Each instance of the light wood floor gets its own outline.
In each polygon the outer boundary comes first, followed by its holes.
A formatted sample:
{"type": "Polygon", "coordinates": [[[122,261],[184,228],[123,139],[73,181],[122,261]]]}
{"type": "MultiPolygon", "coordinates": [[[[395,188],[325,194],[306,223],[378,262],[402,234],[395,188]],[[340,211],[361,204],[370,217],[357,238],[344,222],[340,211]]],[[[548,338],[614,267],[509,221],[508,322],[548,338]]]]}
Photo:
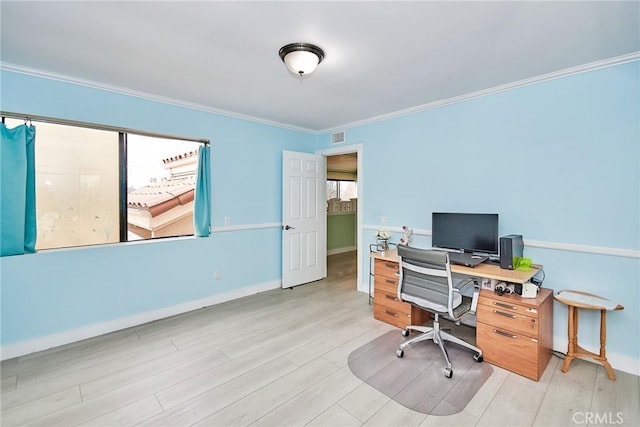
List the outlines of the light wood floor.
{"type": "Polygon", "coordinates": [[[429,416],[408,410],[356,378],[346,365],[349,352],[394,328],[373,319],[366,295],[355,290],[355,253],[329,256],[329,278],[289,290],[275,290],[39,353],[1,362],[2,426],[31,425],[53,426],[96,425],[168,425],[343,426],[516,425],[530,426],[587,425],[589,420],[598,424],[640,425],[640,382],[638,377],[617,371],[618,381],[609,381],[604,370],[596,364],[577,360],[566,375],[560,372],[560,359],[554,357],[540,382],[534,382],[496,367],[493,374],[462,412],[448,417],[429,416]]]}

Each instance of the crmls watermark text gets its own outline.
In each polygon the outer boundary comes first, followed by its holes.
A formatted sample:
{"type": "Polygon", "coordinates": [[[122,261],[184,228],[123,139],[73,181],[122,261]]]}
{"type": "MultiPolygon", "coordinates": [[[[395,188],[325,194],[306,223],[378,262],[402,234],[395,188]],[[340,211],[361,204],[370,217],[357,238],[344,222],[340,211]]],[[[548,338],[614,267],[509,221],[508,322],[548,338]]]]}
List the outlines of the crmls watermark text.
{"type": "Polygon", "coordinates": [[[621,412],[614,413],[610,412],[575,412],[572,417],[572,421],[576,424],[601,424],[610,425],[623,424],[624,422],[623,413],[621,412]]]}

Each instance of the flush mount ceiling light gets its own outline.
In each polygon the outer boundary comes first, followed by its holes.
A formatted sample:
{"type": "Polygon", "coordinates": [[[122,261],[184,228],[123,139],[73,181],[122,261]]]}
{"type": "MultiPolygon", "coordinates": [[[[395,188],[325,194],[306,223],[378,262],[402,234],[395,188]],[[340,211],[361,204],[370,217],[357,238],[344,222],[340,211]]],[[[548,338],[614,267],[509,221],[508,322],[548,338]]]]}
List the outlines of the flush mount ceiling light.
{"type": "Polygon", "coordinates": [[[297,74],[301,77],[311,73],[315,70],[317,66],[324,59],[324,53],[322,49],[312,44],[306,43],[294,43],[283,46],[280,50],[278,54],[287,67],[292,73],[297,74]]]}

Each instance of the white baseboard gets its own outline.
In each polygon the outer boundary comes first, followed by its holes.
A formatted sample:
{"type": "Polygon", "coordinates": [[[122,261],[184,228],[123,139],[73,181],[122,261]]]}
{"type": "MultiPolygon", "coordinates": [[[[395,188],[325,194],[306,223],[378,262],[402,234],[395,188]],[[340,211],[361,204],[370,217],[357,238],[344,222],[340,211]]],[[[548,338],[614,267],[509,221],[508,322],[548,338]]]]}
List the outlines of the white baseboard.
{"type": "Polygon", "coordinates": [[[327,250],[327,255],[332,255],[342,253],[350,252],[355,251],[357,250],[357,246],[350,246],[348,247],[338,248],[330,250],[327,250]]]}
{"type": "MultiPolygon", "coordinates": [[[[0,350],[0,361],[13,358],[109,333],[209,306],[270,290],[280,288],[281,284],[280,280],[275,280],[221,294],[214,295],[200,299],[176,305],[92,325],[13,344],[3,346],[0,350]]],[[[640,376],[640,360],[607,351],[607,358],[614,369],[640,376]]],[[[553,336],[553,350],[566,354],[568,341],[566,337],[553,336]]],[[[359,283],[358,291],[368,293],[368,283],[359,283]]],[[[580,345],[587,350],[596,353],[600,350],[580,345]]],[[[587,358],[586,361],[594,361],[587,358]]]]}
{"type": "MultiPolygon", "coordinates": [[[[357,291],[362,292],[368,294],[369,292],[369,283],[367,282],[359,282],[357,286],[357,291]]],[[[373,293],[373,282],[371,285],[371,293],[373,293]]]]}
{"type": "Polygon", "coordinates": [[[263,292],[281,287],[281,280],[274,280],[220,294],[213,295],[208,297],[150,311],[83,327],[30,340],[2,346],[0,350],[0,361],[26,355],[32,353],[94,337],[161,319],[195,310],[227,301],[263,292]]]}
{"type": "MultiPolygon", "coordinates": [[[[606,356],[608,361],[614,370],[618,370],[638,376],[640,376],[640,360],[613,352],[607,351],[606,356]]],[[[553,350],[565,354],[566,354],[568,346],[568,338],[565,336],[563,337],[553,336],[553,350]]],[[[580,347],[597,354],[599,352],[599,348],[594,348],[580,343],[580,347]]],[[[601,365],[600,363],[590,358],[579,358],[581,359],[592,362],[596,364],[601,365]]]]}

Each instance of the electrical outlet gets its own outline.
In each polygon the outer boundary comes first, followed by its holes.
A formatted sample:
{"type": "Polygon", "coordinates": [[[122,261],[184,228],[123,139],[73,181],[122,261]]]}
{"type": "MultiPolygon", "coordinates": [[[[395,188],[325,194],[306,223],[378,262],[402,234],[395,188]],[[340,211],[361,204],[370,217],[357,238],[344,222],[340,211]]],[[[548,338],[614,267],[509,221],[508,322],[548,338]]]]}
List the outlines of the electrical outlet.
{"type": "Polygon", "coordinates": [[[388,225],[387,224],[387,216],[384,215],[380,217],[380,222],[382,226],[388,225]]]}
{"type": "Polygon", "coordinates": [[[482,279],[482,289],[485,289],[493,291],[497,282],[495,279],[483,278],[482,279]]]}
{"type": "Polygon", "coordinates": [[[231,217],[225,217],[224,221],[225,227],[230,227],[231,225],[231,217]]]}
{"type": "Polygon", "coordinates": [[[216,280],[220,280],[221,278],[221,272],[219,270],[215,270],[214,273],[214,279],[216,280]]]}

